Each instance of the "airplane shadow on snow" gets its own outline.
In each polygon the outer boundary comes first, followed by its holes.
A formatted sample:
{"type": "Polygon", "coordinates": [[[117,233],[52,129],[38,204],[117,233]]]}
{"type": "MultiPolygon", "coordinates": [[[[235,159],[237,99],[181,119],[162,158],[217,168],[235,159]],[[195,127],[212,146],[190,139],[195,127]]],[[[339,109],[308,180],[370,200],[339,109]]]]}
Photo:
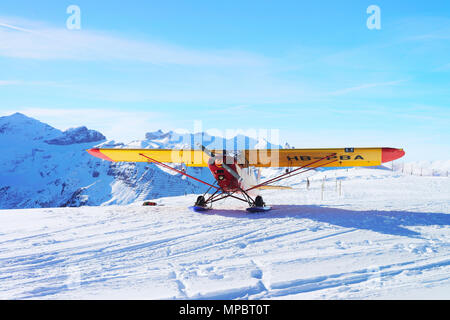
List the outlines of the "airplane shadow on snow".
{"type": "Polygon", "coordinates": [[[339,226],[347,228],[363,229],[390,235],[420,238],[420,233],[406,228],[409,226],[438,226],[443,227],[450,226],[450,214],[401,211],[364,211],[350,210],[314,205],[275,205],[271,211],[263,213],[248,213],[241,210],[225,210],[219,209],[206,212],[204,214],[246,219],[257,219],[290,218],[307,219],[315,221],[339,226]]]}

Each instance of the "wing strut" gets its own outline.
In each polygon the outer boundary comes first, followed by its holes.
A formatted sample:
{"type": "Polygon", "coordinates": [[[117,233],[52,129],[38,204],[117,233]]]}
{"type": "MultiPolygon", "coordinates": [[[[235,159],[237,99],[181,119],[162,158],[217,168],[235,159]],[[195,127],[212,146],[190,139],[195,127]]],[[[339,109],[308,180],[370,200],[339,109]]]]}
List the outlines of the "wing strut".
{"type": "Polygon", "coordinates": [[[171,167],[163,163],[149,157],[141,153],[138,154],[146,158],[151,162],[176,172],[181,174],[194,180],[209,186],[210,187],[218,190],[221,189],[208,183],[192,176],[186,173],[171,167]]]}
{"type": "Polygon", "coordinates": [[[317,168],[322,167],[331,163],[338,161],[336,158],[335,160],[316,166],[312,167],[300,172],[297,172],[298,171],[317,163],[323,160],[328,158],[328,159],[334,156],[336,156],[336,152],[332,154],[324,157],[310,163],[304,166],[298,168],[290,172],[281,175],[266,181],[250,188],[246,190],[246,192],[275,182],[303,173],[317,168]],[[296,172],[298,173],[294,174],[291,174],[295,172],[296,172]]]}

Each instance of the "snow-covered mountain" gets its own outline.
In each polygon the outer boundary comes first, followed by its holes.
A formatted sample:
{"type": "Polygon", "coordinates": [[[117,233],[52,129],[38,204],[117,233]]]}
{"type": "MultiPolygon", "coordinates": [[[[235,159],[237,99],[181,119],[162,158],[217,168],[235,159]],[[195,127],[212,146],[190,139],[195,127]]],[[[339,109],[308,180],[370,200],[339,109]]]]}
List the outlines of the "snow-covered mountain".
{"type": "MultiPolygon", "coordinates": [[[[240,136],[228,140],[203,133],[189,134],[179,134],[171,131],[167,132],[158,131],[147,133],[144,140],[137,140],[127,144],[106,140],[105,136],[99,132],[82,127],[62,131],[19,113],[0,118],[0,147],[3,152],[0,155],[0,208],[4,209],[95,205],[127,204],[140,200],[204,192],[205,186],[197,182],[186,179],[151,164],[143,163],[111,163],[92,157],[85,150],[96,146],[118,148],[171,148],[194,147],[198,141],[210,148],[216,149],[239,147],[237,148],[272,147],[267,141],[240,136]]],[[[188,168],[188,173],[211,182],[212,177],[207,168],[188,168]]]]}

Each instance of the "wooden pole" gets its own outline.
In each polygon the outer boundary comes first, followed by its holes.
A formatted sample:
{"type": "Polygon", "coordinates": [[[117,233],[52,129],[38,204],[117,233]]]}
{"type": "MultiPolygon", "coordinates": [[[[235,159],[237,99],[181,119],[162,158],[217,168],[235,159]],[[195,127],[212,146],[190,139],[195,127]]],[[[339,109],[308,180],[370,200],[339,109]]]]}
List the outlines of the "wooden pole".
{"type": "Polygon", "coordinates": [[[324,190],[325,182],[325,178],[324,178],[322,183],[321,192],[321,199],[323,202],[324,198],[324,190]]]}
{"type": "Polygon", "coordinates": [[[342,192],[341,193],[342,189],[342,182],[340,179],[339,184],[339,196],[341,196],[342,192]]]}

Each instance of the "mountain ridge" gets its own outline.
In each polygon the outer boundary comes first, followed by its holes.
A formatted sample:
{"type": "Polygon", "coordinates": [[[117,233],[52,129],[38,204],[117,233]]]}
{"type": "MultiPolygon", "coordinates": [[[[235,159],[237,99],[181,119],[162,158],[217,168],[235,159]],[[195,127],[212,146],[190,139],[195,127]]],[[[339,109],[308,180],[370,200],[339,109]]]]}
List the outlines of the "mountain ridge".
{"type": "MultiPolygon", "coordinates": [[[[282,148],[282,146],[273,145],[265,140],[238,135],[230,139],[209,135],[203,132],[193,134],[189,133],[164,132],[160,130],[146,133],[144,140],[136,140],[127,144],[108,139],[101,133],[82,126],[63,131],[20,113],[15,113],[9,116],[0,117],[0,147],[3,151],[0,155],[0,209],[10,209],[75,206],[123,205],[143,200],[205,192],[206,188],[203,184],[186,178],[150,163],[113,163],[94,158],[85,151],[93,147],[114,148],[199,148],[194,143],[201,142],[211,149],[264,148],[269,147],[282,148]]],[[[391,168],[403,174],[431,176],[448,176],[450,169],[450,160],[396,164],[391,168]]],[[[215,182],[208,168],[199,168],[187,167],[187,173],[210,183],[215,182]]],[[[276,175],[280,168],[262,169],[261,177],[265,178],[276,175]]],[[[291,148],[287,142],[283,147],[291,148]]],[[[291,184],[290,179],[284,183],[291,184]]]]}
{"type": "MultiPolygon", "coordinates": [[[[120,204],[129,204],[135,201],[170,196],[176,196],[207,191],[204,185],[179,176],[148,163],[112,163],[95,158],[87,153],[86,149],[97,147],[126,148],[172,148],[195,147],[195,142],[201,141],[211,148],[218,148],[246,144],[254,148],[261,140],[239,136],[229,139],[211,136],[205,133],[181,134],[172,131],[164,132],[160,130],[146,133],[144,140],[135,140],[128,144],[109,140],[101,133],[82,126],[62,131],[40,121],[20,113],[15,113],[9,116],[0,117],[0,145],[4,151],[0,156],[0,209],[37,208],[41,207],[90,206],[120,204]]],[[[189,167],[186,172],[212,184],[213,180],[208,168],[194,168],[189,167]]]]}

